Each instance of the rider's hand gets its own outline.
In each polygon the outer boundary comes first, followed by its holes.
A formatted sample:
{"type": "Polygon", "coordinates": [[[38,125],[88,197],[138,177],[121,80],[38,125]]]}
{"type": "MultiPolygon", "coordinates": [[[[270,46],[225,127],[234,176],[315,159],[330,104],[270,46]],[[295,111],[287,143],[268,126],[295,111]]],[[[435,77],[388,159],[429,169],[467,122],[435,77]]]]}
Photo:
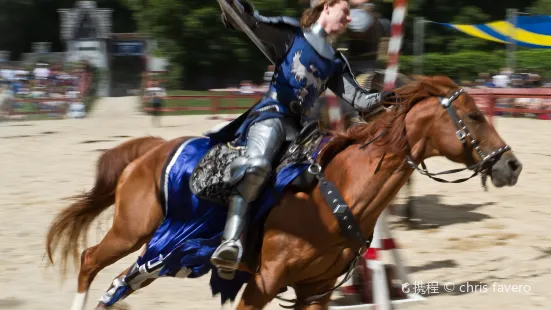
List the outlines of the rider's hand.
{"type": "Polygon", "coordinates": [[[388,109],[393,107],[396,100],[397,95],[396,94],[394,91],[382,91],[380,94],[380,101],[384,108],[388,109]]]}
{"type": "Polygon", "coordinates": [[[381,100],[381,101],[385,101],[389,99],[391,97],[396,96],[395,92],[393,91],[382,91],[380,96],[381,100]]]}

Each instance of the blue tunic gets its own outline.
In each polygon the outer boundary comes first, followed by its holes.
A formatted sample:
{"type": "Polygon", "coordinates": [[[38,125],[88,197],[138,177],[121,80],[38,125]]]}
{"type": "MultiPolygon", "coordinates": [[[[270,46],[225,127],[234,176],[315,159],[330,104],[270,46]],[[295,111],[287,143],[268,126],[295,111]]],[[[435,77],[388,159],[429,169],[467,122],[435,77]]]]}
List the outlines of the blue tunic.
{"type": "MultiPolygon", "coordinates": [[[[232,140],[237,137],[236,145],[245,145],[248,129],[256,122],[271,118],[291,118],[300,123],[311,120],[309,116],[315,102],[326,88],[327,81],[335,74],[341,75],[345,66],[341,58],[334,57],[330,59],[322,56],[315,50],[305,37],[302,28],[296,28],[292,42],[285,56],[275,70],[273,79],[268,92],[259,102],[252,107],[244,120],[237,120],[240,124],[234,135],[222,129],[222,134],[228,134],[224,140],[232,140]],[[277,93],[277,97],[270,95],[277,93]]],[[[221,133],[217,133],[214,137],[218,137],[221,133]]]]}
{"type": "MultiPolygon", "coordinates": [[[[189,184],[190,178],[194,168],[209,149],[213,147],[216,142],[206,138],[194,138],[185,141],[176,148],[172,156],[168,158],[167,164],[164,170],[160,193],[164,204],[162,205],[164,217],[163,221],[148,244],[145,252],[137,260],[138,266],[145,266],[154,269],[157,265],[160,269],[157,276],[178,277],[178,272],[183,269],[189,270],[188,278],[197,278],[205,275],[211,271],[210,257],[220,244],[227,215],[227,207],[216,203],[204,200],[192,193],[189,184]]],[[[292,164],[282,169],[276,176],[274,185],[265,189],[260,197],[254,204],[249,215],[250,221],[253,223],[262,219],[278,201],[287,185],[307,168],[307,164],[292,164]]],[[[223,280],[218,277],[216,271],[211,273],[210,285],[213,295],[220,294],[221,301],[233,300],[242,286],[249,279],[250,274],[239,271],[233,280],[223,280]]],[[[117,288],[114,293],[103,300],[106,306],[111,306],[130,291],[130,286],[124,285],[117,288]]],[[[313,155],[314,159],[319,152],[319,148],[313,155]]]]}

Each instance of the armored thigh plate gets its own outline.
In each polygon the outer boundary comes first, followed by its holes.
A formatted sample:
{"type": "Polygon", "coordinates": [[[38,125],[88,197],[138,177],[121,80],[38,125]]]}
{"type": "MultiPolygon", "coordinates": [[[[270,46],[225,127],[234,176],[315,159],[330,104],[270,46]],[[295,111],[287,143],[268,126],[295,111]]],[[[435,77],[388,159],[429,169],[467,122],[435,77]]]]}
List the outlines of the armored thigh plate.
{"type": "Polygon", "coordinates": [[[230,183],[235,186],[238,191],[248,203],[257,199],[262,189],[272,172],[272,162],[279,151],[286,138],[284,128],[281,120],[274,118],[258,122],[250,127],[248,134],[246,149],[246,156],[237,158],[232,162],[230,183]]]}

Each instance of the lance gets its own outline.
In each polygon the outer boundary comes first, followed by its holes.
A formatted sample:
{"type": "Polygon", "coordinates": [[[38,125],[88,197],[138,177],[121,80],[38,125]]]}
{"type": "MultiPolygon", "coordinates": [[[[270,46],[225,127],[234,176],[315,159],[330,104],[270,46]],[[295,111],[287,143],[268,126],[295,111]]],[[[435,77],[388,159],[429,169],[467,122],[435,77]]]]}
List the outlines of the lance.
{"type": "MultiPolygon", "coordinates": [[[[221,8],[224,13],[229,15],[233,20],[241,29],[251,40],[260,50],[268,59],[274,66],[275,63],[271,56],[266,47],[248,26],[235,11],[229,4],[226,0],[217,0],[221,8]]],[[[237,6],[241,5],[239,3],[235,3],[238,0],[232,0],[237,6]]]]}

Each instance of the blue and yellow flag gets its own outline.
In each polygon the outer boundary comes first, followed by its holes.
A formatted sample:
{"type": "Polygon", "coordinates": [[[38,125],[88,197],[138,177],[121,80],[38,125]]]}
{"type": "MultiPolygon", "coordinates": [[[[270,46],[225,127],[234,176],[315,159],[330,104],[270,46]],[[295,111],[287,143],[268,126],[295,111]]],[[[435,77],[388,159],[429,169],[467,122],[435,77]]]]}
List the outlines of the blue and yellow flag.
{"type": "Polygon", "coordinates": [[[516,28],[508,21],[497,21],[484,24],[468,25],[441,23],[445,26],[456,29],[469,35],[491,41],[502,43],[508,43],[513,42],[520,46],[535,48],[551,48],[551,16],[542,15],[540,16],[521,16],[517,17],[516,28]]]}

